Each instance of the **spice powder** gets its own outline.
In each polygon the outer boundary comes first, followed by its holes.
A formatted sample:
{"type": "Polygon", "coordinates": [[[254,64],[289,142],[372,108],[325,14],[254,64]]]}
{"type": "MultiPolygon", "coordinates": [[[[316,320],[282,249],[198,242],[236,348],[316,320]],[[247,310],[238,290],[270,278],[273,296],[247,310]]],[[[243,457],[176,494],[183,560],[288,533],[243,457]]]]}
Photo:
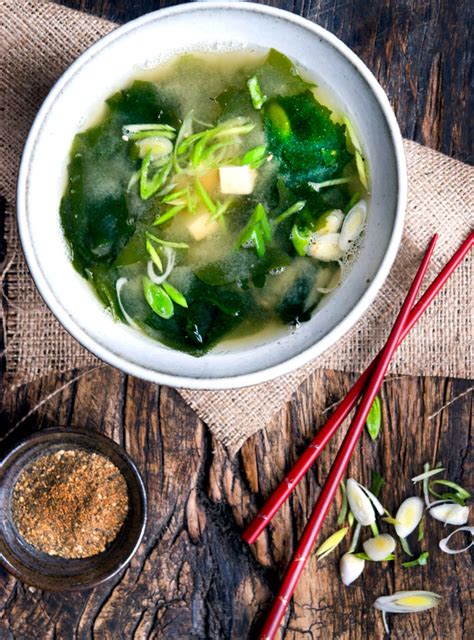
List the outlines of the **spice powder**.
{"type": "Polygon", "coordinates": [[[12,515],[18,531],[25,540],[40,551],[65,558],[81,558],[93,556],[103,551],[110,542],[115,539],[126,517],[128,510],[128,495],[126,481],[116,466],[105,456],[82,449],[72,449],[58,451],[38,458],[22,471],[14,487],[12,499],[12,515]]]}

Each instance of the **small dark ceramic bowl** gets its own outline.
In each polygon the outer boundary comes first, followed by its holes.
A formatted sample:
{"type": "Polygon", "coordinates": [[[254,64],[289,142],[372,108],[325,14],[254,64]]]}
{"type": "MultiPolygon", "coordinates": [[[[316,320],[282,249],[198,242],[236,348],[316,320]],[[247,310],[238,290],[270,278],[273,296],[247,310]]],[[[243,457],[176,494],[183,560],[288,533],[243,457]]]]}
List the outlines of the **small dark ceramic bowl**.
{"type": "Polygon", "coordinates": [[[113,577],[127,565],[135,553],[142,539],[145,530],[147,517],[147,499],[142,479],[135,465],[122,448],[109,438],[96,432],[53,428],[34,434],[15,447],[0,463],[0,561],[8,571],[27,584],[50,591],[78,591],[98,585],[113,577]],[[84,449],[104,455],[112,461],[121,472],[128,486],[129,510],[124,523],[117,536],[103,552],[88,558],[66,559],[41,552],[26,542],[18,532],[12,517],[11,500],[14,487],[21,471],[36,459],[46,454],[53,453],[61,449],[84,449]]]}

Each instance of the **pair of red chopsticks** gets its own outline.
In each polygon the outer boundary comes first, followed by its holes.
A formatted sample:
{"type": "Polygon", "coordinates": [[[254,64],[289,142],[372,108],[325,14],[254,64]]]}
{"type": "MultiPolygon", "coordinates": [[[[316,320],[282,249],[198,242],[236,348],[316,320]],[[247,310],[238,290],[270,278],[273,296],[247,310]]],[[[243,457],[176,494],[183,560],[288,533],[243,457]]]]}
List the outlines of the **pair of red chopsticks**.
{"type": "Polygon", "coordinates": [[[361,398],[358,408],[315,505],[313,511],[279,589],[260,636],[261,640],[270,640],[274,638],[313,547],[314,543],[340,483],[345,473],[354,449],[360,437],[371,406],[379,390],[391,359],[396,349],[413,327],[474,244],[474,232],[471,233],[427,289],[417,304],[413,306],[428,267],[438,236],[434,235],[425,254],[385,346],[369,366],[315,437],[285,478],[246,529],[241,537],[250,544],[255,541],[319,455],[356,403],[361,398]]]}

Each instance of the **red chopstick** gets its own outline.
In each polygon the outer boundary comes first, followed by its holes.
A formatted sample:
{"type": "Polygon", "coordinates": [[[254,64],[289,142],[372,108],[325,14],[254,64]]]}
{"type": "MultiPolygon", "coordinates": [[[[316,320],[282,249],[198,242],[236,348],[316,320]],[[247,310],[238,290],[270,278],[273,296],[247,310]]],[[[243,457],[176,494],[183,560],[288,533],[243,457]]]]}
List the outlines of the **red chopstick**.
{"type": "MultiPolygon", "coordinates": [[[[243,533],[241,537],[251,545],[256,540],[320,454],[328,442],[351,411],[361,394],[379,359],[378,355],[368,367],[338,406],[325,424],[319,431],[284,479],[268,499],[255,517],[249,524],[243,533]]],[[[442,270],[429,286],[419,301],[412,309],[402,333],[398,345],[402,342],[457,267],[462,261],[474,244],[474,232],[471,232],[442,270]]]]}
{"type": "Polygon", "coordinates": [[[315,505],[314,509],[283,580],[263,628],[261,638],[265,640],[272,640],[278,629],[311,551],[322,524],[347,467],[354,449],[362,432],[368,413],[381,385],[389,364],[398,344],[429,264],[437,239],[436,233],[430,243],[386,343],[380,355],[358,408],[315,505]]]}

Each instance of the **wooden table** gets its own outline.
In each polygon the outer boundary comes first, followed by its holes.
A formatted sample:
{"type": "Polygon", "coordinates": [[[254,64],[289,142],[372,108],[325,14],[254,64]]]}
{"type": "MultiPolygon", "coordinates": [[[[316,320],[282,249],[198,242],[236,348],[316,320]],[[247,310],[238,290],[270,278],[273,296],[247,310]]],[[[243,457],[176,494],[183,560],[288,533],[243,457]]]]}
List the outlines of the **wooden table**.
{"type": "MultiPolygon", "coordinates": [[[[79,594],[46,593],[27,587],[1,571],[0,576],[0,638],[92,638],[237,639],[254,638],[333,459],[338,441],[332,444],[256,546],[250,549],[238,539],[242,528],[324,420],[324,410],[343,396],[354,377],[331,371],[320,372],[296,391],[293,399],[266,430],[250,439],[233,460],[174,390],[142,382],[104,366],[83,377],[76,371],[43,379],[16,390],[2,389],[0,399],[1,430],[15,429],[2,443],[5,448],[33,431],[55,424],[78,426],[107,433],[127,448],[143,473],[149,493],[150,521],[145,540],[128,569],[109,585],[79,594]]],[[[337,34],[363,58],[389,94],[404,135],[465,161],[472,160],[468,131],[468,28],[471,3],[467,0],[396,1],[290,0],[271,3],[308,17],[337,34]]],[[[404,570],[397,561],[388,565],[372,564],[355,584],[347,589],[338,581],[337,553],[318,563],[311,561],[296,592],[282,635],[286,640],[299,638],[382,638],[382,617],[371,607],[375,597],[398,590],[424,588],[441,594],[444,600],[436,611],[392,619],[394,638],[469,638],[473,633],[469,610],[468,554],[450,556],[440,553],[436,542],[446,534],[441,524],[430,519],[423,547],[431,552],[428,566],[404,570]]],[[[373,467],[385,476],[384,502],[392,509],[411,492],[409,478],[419,472],[424,461],[443,461],[448,477],[466,486],[472,478],[472,459],[468,458],[472,419],[472,380],[405,377],[387,379],[383,387],[384,431],[376,444],[365,438],[351,465],[351,474],[366,482],[373,467]]],[[[64,4],[123,22],[158,7],[177,3],[148,0],[64,0],[64,4]]],[[[334,509],[322,537],[335,529],[334,509]]]]}

